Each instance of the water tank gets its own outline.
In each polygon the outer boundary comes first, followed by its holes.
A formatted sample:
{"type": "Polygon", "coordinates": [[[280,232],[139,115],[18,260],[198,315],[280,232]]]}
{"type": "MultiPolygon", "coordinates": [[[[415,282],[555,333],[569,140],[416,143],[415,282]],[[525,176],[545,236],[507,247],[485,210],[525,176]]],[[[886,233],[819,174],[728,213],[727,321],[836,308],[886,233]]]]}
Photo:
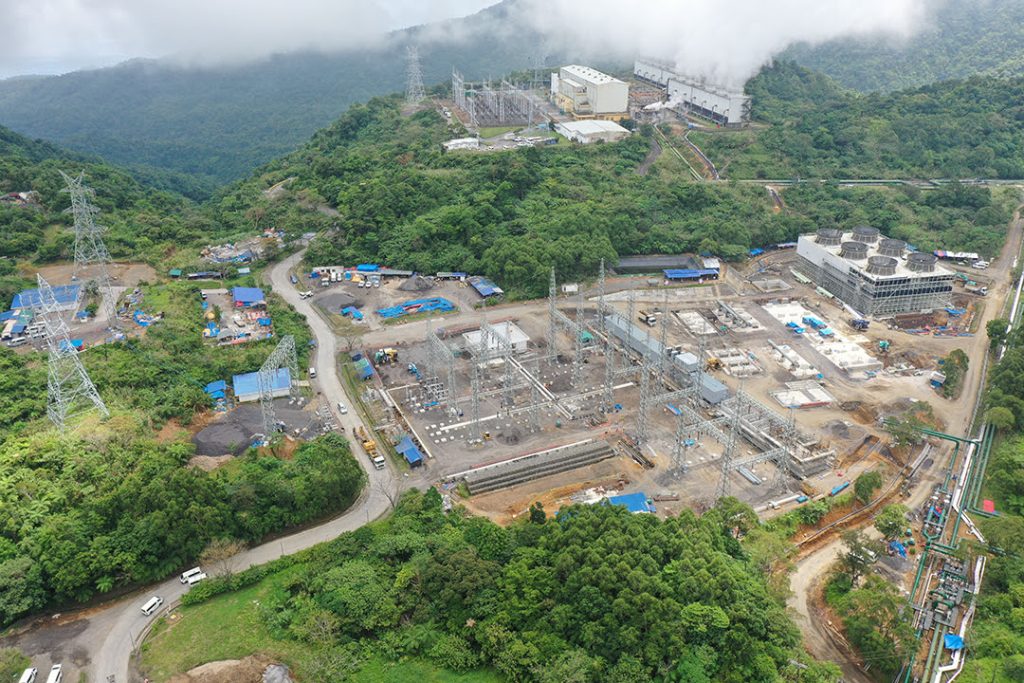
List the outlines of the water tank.
{"type": "Polygon", "coordinates": [[[841,243],[840,256],[853,260],[862,260],[867,257],[868,245],[862,242],[849,241],[841,243]]]}
{"type": "Polygon", "coordinates": [[[902,257],[906,244],[904,241],[897,239],[885,238],[880,241],[878,249],[879,255],[897,258],[902,257]]]}
{"type": "Polygon", "coordinates": [[[837,246],[841,244],[842,238],[842,233],[839,229],[826,228],[822,228],[817,230],[815,241],[817,243],[824,246],[837,246]]]}
{"type": "Polygon", "coordinates": [[[875,243],[879,238],[879,229],[864,225],[862,226],[854,227],[852,238],[856,241],[871,244],[875,243]]]}
{"type": "Polygon", "coordinates": [[[937,259],[934,254],[921,252],[914,252],[909,255],[907,261],[907,266],[909,270],[916,272],[934,272],[937,259]]]}
{"type": "Polygon", "coordinates": [[[897,261],[894,257],[873,255],[868,259],[867,272],[871,274],[883,276],[894,275],[897,267],[897,261]]]}

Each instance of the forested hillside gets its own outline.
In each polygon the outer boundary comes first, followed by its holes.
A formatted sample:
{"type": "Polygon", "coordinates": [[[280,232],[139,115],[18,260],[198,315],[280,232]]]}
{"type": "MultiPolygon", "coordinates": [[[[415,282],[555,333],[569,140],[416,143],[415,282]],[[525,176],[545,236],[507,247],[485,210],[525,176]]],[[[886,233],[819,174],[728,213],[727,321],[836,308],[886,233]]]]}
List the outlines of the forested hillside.
{"type": "Polygon", "coordinates": [[[697,132],[690,136],[711,158],[727,178],[1024,178],[1024,78],[1004,79],[978,77],[963,81],[950,81],[885,95],[859,95],[839,88],[827,78],[788,62],[779,62],[749,82],[746,90],[752,95],[754,119],[771,124],[767,127],[733,132],[697,132]]]}
{"type": "MultiPolygon", "coordinates": [[[[0,80],[0,123],[28,135],[48,139],[81,151],[99,154],[146,177],[156,177],[195,199],[210,193],[219,184],[242,177],[259,165],[293,150],[319,128],[331,122],[352,104],[405,88],[405,46],[424,32],[414,28],[391,35],[378,48],[329,54],[303,53],[280,55],[242,66],[201,69],[148,60],[136,60],[111,68],[76,72],[60,76],[0,80]],[[160,171],[176,171],[174,179],[160,171]]],[[[426,84],[448,81],[454,64],[469,77],[488,77],[534,66],[531,47],[541,40],[517,23],[503,20],[510,8],[498,5],[471,17],[432,26],[419,47],[426,84]],[[480,29],[484,22],[500,21],[508,30],[480,29]]]]}
{"type": "Polygon", "coordinates": [[[934,9],[934,17],[916,34],[905,42],[883,38],[834,40],[818,46],[796,45],[785,51],[779,58],[792,59],[813,70],[824,72],[846,87],[864,91],[886,91],[920,86],[944,80],[965,78],[977,74],[1002,76],[1024,76],[1024,4],[1016,0],[940,0],[929,3],[934,9]]]}
{"type": "Polygon", "coordinates": [[[193,204],[179,194],[154,189],[139,182],[126,172],[95,157],[68,151],[43,141],[33,141],[0,126],[0,194],[32,191],[38,196],[27,206],[0,203],[0,257],[46,261],[68,257],[73,249],[73,233],[59,229],[72,225],[71,217],[63,211],[69,204],[69,196],[61,191],[65,185],[60,175],[61,169],[73,176],[84,171],[87,184],[95,190],[94,204],[103,211],[99,220],[109,228],[107,244],[114,258],[142,257],[159,248],[197,241],[213,231],[212,226],[203,220],[193,204]]]}
{"type": "MultiPolygon", "coordinates": [[[[894,190],[860,190],[806,187],[786,192],[787,210],[775,213],[770,197],[760,185],[682,182],[688,171],[674,155],[664,153],[645,175],[637,171],[650,149],[654,130],[644,127],[622,143],[585,146],[565,144],[497,153],[442,152],[440,142],[456,134],[433,109],[403,117],[398,98],[379,98],[353,108],[298,151],[266,166],[257,177],[232,189],[239,201],[274,207],[293,201],[270,202],[260,197],[260,190],[286,178],[295,178],[288,187],[301,202],[325,202],[339,208],[335,229],[315,240],[306,258],[310,264],[377,261],[422,272],[453,270],[486,273],[514,296],[538,295],[546,289],[548,269],[554,265],[561,279],[593,276],[602,257],[611,263],[621,254],[708,251],[727,258],[743,257],[753,247],[793,239],[800,233],[827,226],[848,227],[868,221],[923,248],[968,248],[992,251],[1001,246],[1011,203],[983,188],[954,186],[928,195],[913,188],[894,190]]],[[[784,131],[815,114],[813,78],[797,67],[784,64],[762,78],[771,116],[784,131]],[[785,112],[776,104],[789,96],[795,100],[785,112]],[[785,89],[792,84],[806,89],[791,96],[785,89]]],[[[749,164],[762,163],[770,171],[773,160],[752,157],[749,164]]]]}
{"type": "MultiPolygon", "coordinates": [[[[565,683],[660,681],[664,683],[831,683],[839,679],[835,665],[810,662],[799,646],[799,636],[780,599],[770,590],[753,554],[738,540],[758,524],[751,509],[729,498],[699,518],[688,510],[667,521],[605,505],[569,507],[550,520],[540,508],[507,529],[457,510],[445,515],[437,490],[404,496],[393,516],[278,563],[258,594],[259,618],[241,646],[303,654],[288,661],[305,680],[344,680],[369,660],[400,661],[424,658],[447,670],[466,671],[483,665],[497,670],[507,681],[565,683]]],[[[181,621],[152,640],[142,663],[173,661],[179,671],[209,659],[185,644],[214,638],[203,618],[187,608],[181,621]]],[[[231,578],[207,582],[189,593],[186,603],[193,606],[216,594],[260,581],[269,571],[261,567],[231,578]]],[[[208,606],[211,614],[235,595],[224,595],[208,606]]],[[[220,648],[217,656],[243,656],[249,652],[220,648]]],[[[174,671],[154,672],[163,678],[174,671]]]]}

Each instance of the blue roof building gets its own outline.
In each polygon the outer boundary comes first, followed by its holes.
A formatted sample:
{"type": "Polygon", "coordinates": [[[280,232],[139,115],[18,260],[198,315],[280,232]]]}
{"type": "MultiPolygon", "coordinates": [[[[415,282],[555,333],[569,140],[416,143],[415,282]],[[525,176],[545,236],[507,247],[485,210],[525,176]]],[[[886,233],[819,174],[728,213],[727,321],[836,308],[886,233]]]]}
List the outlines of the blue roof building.
{"type": "Polygon", "coordinates": [[[395,447],[396,451],[403,456],[411,467],[417,467],[422,465],[423,458],[421,452],[413,442],[409,436],[405,436],[395,447]]]}
{"type": "MultiPolygon", "coordinates": [[[[77,308],[81,292],[81,285],[65,285],[52,287],[55,300],[59,310],[71,310],[77,308]]],[[[27,289],[15,295],[11,307],[13,309],[37,309],[42,307],[42,296],[38,289],[27,289]]]]}
{"type": "Polygon", "coordinates": [[[234,287],[232,290],[232,297],[233,301],[236,306],[249,306],[266,305],[265,297],[263,292],[260,288],[242,287],[234,287]]]}
{"type": "Polygon", "coordinates": [[[503,290],[488,278],[481,276],[471,276],[465,279],[477,292],[481,297],[486,298],[493,296],[498,296],[504,294],[503,290]]]}
{"type": "MultiPolygon", "coordinates": [[[[259,401],[260,397],[260,391],[257,371],[233,376],[232,386],[237,402],[259,401]]],[[[288,396],[290,393],[291,382],[290,369],[286,368],[279,368],[272,378],[271,384],[272,394],[274,398],[288,396]]]]}
{"type": "Polygon", "coordinates": [[[649,503],[645,494],[641,492],[636,493],[607,497],[608,504],[621,506],[633,513],[651,513],[655,512],[655,508],[653,504],[649,503]]]}

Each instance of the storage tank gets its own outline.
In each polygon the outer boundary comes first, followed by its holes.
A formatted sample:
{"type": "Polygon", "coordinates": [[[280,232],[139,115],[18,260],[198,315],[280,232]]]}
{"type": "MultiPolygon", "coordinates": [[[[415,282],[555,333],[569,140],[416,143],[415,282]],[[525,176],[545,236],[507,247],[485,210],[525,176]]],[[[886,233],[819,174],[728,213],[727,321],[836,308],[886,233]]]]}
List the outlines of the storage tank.
{"type": "Polygon", "coordinates": [[[879,229],[864,225],[863,225],[862,226],[858,226],[853,229],[853,240],[869,244],[872,244],[878,241],[879,237],[879,229]]]}
{"type": "Polygon", "coordinates": [[[827,228],[817,229],[815,242],[824,246],[837,246],[841,244],[842,240],[842,232],[837,229],[827,228]]]}
{"type": "Polygon", "coordinates": [[[880,241],[878,249],[879,255],[897,258],[902,257],[906,244],[903,240],[889,238],[885,238],[880,241]]]}
{"type": "Polygon", "coordinates": [[[937,258],[934,254],[921,252],[914,252],[909,255],[907,262],[908,269],[915,272],[931,272],[935,270],[937,258]]]}
{"type": "Polygon", "coordinates": [[[854,241],[849,241],[841,243],[840,256],[852,260],[862,260],[867,258],[868,246],[866,243],[854,241]]]}
{"type": "Polygon", "coordinates": [[[876,255],[872,256],[868,259],[868,264],[866,269],[868,273],[876,275],[886,276],[895,274],[897,266],[897,261],[894,257],[876,255]]]}

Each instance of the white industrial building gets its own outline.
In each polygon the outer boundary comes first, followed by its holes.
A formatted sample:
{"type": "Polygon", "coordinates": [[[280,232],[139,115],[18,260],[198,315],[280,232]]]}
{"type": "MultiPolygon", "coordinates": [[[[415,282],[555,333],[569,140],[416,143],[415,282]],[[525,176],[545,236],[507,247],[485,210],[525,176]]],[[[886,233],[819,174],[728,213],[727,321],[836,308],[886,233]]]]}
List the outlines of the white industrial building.
{"type": "Polygon", "coordinates": [[[619,119],[628,117],[628,84],[618,79],[586,66],[571,65],[560,68],[558,72],[551,75],[551,98],[561,110],[571,114],[576,118],[600,118],[619,119]]]}
{"type": "Polygon", "coordinates": [[[953,272],[939,265],[935,254],[918,252],[907,253],[906,244],[901,240],[882,237],[877,229],[869,226],[859,226],[848,232],[829,228],[819,229],[816,234],[799,236],[797,247],[797,270],[863,315],[884,315],[940,309],[950,306],[954,277],[953,272]]]}
{"type": "MultiPolygon", "coordinates": [[[[491,324],[491,327],[499,338],[488,337],[488,351],[495,351],[510,345],[515,353],[524,353],[528,350],[529,336],[519,327],[511,321],[491,324]]],[[[467,349],[474,353],[480,353],[482,349],[484,334],[482,330],[473,330],[462,334],[467,349]]]]}
{"type": "Polygon", "coordinates": [[[679,107],[686,112],[695,114],[727,126],[738,126],[750,123],[751,98],[740,90],[706,82],[704,79],[689,76],[680,72],[671,64],[651,58],[638,58],[634,65],[634,75],[641,79],[654,83],[666,89],[669,104],[679,107]]]}
{"type": "Polygon", "coordinates": [[[609,142],[615,142],[623,139],[630,134],[628,130],[613,121],[597,120],[583,120],[579,121],[564,122],[555,124],[555,131],[566,138],[584,144],[589,144],[600,141],[609,142]]]}

